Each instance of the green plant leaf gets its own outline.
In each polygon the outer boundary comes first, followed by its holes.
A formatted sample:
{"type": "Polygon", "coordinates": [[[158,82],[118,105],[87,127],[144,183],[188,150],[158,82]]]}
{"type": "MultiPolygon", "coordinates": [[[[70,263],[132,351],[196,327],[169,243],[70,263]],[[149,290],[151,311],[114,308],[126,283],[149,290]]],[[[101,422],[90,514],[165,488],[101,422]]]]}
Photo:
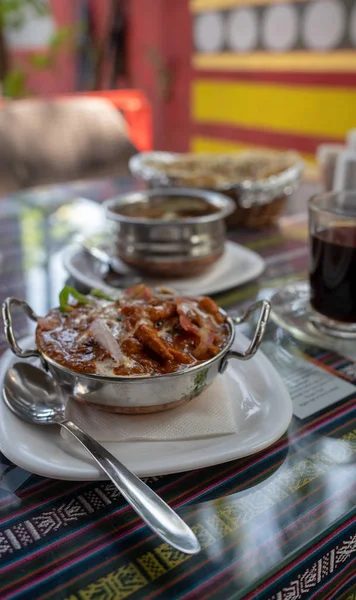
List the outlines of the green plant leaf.
{"type": "Polygon", "coordinates": [[[27,0],[27,4],[29,4],[33,10],[37,13],[38,16],[45,16],[49,14],[51,12],[49,3],[44,0],[27,0]]]}
{"type": "Polygon", "coordinates": [[[45,0],[0,0],[0,20],[5,23],[7,28],[17,29],[22,27],[30,17],[35,16],[39,17],[44,16],[50,13],[50,7],[45,0]]]}
{"type": "Polygon", "coordinates": [[[68,43],[68,42],[72,41],[74,34],[75,28],[71,26],[63,27],[58,29],[53,35],[49,42],[49,46],[51,50],[56,50],[60,49],[63,45],[68,43]]]}
{"type": "Polygon", "coordinates": [[[20,69],[12,69],[5,77],[3,81],[3,92],[6,97],[15,98],[20,98],[25,96],[28,91],[26,85],[26,77],[24,72],[20,69]]]}
{"type": "Polygon", "coordinates": [[[31,65],[32,66],[37,69],[44,69],[51,68],[53,65],[53,57],[49,54],[36,54],[29,57],[29,61],[31,65]]]}

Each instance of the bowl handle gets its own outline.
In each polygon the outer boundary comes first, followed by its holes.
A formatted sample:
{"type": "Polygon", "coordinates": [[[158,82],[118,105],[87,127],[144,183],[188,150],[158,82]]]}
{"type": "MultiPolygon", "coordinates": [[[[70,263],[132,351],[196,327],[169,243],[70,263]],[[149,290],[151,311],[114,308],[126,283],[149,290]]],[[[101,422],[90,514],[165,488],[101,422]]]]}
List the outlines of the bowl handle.
{"type": "Polygon", "coordinates": [[[40,353],[37,348],[25,350],[19,346],[13,329],[12,310],[15,305],[21,308],[30,319],[36,322],[38,318],[28,304],[24,301],[10,297],[3,302],[2,309],[2,314],[4,325],[5,336],[12,351],[15,355],[21,358],[38,357],[42,358],[40,353]]]}
{"type": "Polygon", "coordinates": [[[260,300],[249,307],[245,313],[240,317],[234,317],[233,320],[235,326],[236,326],[248,320],[249,318],[255,311],[260,310],[257,326],[251,343],[245,351],[231,350],[227,352],[222,361],[220,367],[220,373],[223,373],[227,367],[230,358],[235,358],[241,360],[248,360],[254,356],[258,349],[263,339],[270,312],[271,306],[269,302],[265,300],[260,300]]]}

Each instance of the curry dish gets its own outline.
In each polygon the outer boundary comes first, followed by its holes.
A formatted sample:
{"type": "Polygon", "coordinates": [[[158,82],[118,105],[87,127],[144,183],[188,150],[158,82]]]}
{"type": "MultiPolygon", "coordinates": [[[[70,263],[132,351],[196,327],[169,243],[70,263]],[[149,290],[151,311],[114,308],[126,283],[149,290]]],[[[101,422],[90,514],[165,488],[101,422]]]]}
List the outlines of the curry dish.
{"type": "Polygon", "coordinates": [[[92,295],[84,296],[69,287],[62,291],[60,308],[51,310],[46,317],[39,319],[36,334],[37,347],[45,355],[57,363],[75,372],[111,376],[152,376],[181,371],[214,357],[225,347],[230,337],[230,329],[225,317],[213,300],[207,297],[200,298],[180,297],[140,285],[122,293],[119,299],[113,300],[92,295]],[[69,295],[77,299],[74,305],[68,303],[69,295]]]}
{"type": "Polygon", "coordinates": [[[126,217],[154,220],[156,219],[168,221],[179,220],[184,219],[199,218],[218,213],[219,208],[203,200],[192,195],[191,197],[161,196],[157,195],[155,198],[145,202],[137,202],[112,209],[112,212],[122,215],[126,217]]]}

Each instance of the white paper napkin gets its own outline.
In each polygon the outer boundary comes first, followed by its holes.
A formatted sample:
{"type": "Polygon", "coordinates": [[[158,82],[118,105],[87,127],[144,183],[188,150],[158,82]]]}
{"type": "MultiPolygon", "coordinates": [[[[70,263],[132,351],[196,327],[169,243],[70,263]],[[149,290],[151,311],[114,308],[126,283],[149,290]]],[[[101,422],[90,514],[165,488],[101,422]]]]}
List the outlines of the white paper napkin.
{"type": "MultiPolygon", "coordinates": [[[[158,413],[143,415],[124,415],[105,412],[95,409],[73,400],[68,403],[67,410],[67,417],[97,440],[103,442],[124,441],[141,441],[148,440],[152,441],[183,440],[206,438],[232,434],[236,432],[236,427],[233,413],[222,376],[218,377],[211,386],[197,398],[174,409],[158,413]]],[[[67,440],[74,438],[62,429],[62,435],[67,440]]]]}

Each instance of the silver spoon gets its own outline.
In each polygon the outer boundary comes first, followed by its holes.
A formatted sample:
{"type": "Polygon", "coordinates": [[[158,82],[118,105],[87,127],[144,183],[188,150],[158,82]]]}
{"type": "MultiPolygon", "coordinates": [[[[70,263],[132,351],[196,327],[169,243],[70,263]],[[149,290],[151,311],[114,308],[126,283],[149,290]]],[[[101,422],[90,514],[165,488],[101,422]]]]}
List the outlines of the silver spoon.
{"type": "Polygon", "coordinates": [[[107,251],[103,248],[91,244],[86,240],[81,239],[77,241],[85,251],[91,256],[102,264],[106,268],[106,272],[103,274],[103,278],[106,283],[112,287],[125,288],[131,287],[142,282],[142,278],[137,274],[128,271],[126,272],[118,268],[115,260],[113,260],[107,251]]]}
{"type": "Polygon", "coordinates": [[[12,412],[22,419],[31,423],[40,424],[57,424],[67,430],[80,442],[99,465],[119,490],[131,506],[153,531],[169,544],[180,551],[189,554],[194,554],[200,551],[200,545],[194,533],[180,517],[152,490],[101,445],[72,422],[66,419],[65,414],[66,401],[57,383],[43,371],[28,363],[17,363],[8,370],[5,377],[3,393],[5,402],[12,412]]]}

